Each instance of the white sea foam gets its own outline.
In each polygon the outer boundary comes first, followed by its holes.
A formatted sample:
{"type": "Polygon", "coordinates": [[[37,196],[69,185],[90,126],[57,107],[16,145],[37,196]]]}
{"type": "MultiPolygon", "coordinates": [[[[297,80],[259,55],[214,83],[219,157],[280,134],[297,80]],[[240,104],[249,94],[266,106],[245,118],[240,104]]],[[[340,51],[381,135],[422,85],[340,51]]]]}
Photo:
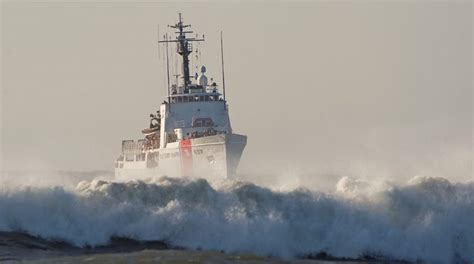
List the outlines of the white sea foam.
{"type": "Polygon", "coordinates": [[[338,181],[335,193],[328,193],[297,189],[290,191],[275,191],[248,183],[232,182],[212,186],[204,180],[162,178],[146,181],[133,181],[121,183],[102,180],[82,181],[73,189],[58,187],[20,187],[0,190],[0,231],[23,231],[46,238],[66,240],[79,246],[106,244],[112,236],[123,236],[141,240],[161,240],[182,247],[220,250],[237,253],[246,252],[283,257],[294,257],[323,251],[338,257],[359,257],[365,254],[412,261],[419,260],[436,263],[449,263],[461,261],[474,261],[474,183],[453,183],[441,178],[416,177],[406,184],[378,183],[345,177],[338,181]]]}

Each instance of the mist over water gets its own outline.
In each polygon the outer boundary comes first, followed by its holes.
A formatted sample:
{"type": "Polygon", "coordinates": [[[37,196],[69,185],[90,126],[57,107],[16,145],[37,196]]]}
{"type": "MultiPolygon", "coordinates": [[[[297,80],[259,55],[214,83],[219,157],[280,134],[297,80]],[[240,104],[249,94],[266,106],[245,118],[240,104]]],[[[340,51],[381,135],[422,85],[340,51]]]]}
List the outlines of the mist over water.
{"type": "Polygon", "coordinates": [[[250,253],[287,258],[299,257],[322,252],[338,257],[358,258],[364,255],[379,256],[392,259],[414,261],[419,260],[434,263],[473,262],[474,256],[474,182],[455,183],[443,178],[415,177],[402,185],[384,181],[369,181],[352,177],[341,177],[332,188],[322,190],[304,188],[296,182],[273,181],[273,185],[255,184],[239,181],[208,182],[202,179],[182,179],[159,177],[145,181],[113,182],[108,174],[102,172],[75,174],[71,172],[60,177],[52,175],[48,178],[58,180],[35,185],[33,181],[20,183],[21,175],[16,175],[16,181],[4,174],[0,191],[0,231],[21,231],[48,239],[64,240],[78,246],[94,246],[107,244],[112,236],[127,237],[138,240],[161,240],[172,245],[195,249],[220,250],[231,253],[250,253]]]}

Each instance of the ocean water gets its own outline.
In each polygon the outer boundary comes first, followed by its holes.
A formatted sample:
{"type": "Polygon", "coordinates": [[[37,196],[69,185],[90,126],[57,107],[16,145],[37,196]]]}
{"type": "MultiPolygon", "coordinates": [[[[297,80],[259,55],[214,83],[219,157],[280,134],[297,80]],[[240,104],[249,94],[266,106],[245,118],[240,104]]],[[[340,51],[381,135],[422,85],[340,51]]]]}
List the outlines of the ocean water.
{"type": "MultiPolygon", "coordinates": [[[[3,175],[0,187],[0,232],[22,232],[45,239],[65,241],[79,247],[107,245],[112,237],[125,237],[140,241],[162,241],[172,246],[203,250],[219,251],[231,254],[252,254],[258,256],[269,256],[280,259],[291,259],[324,253],[335,257],[356,259],[365,256],[388,259],[432,263],[474,263],[474,182],[454,183],[442,178],[416,177],[403,184],[370,181],[342,176],[332,191],[317,191],[299,187],[283,190],[237,181],[208,182],[202,179],[181,179],[162,177],[141,181],[114,182],[109,175],[101,176],[96,173],[92,175],[85,174],[61,184],[45,181],[38,183],[3,175]]],[[[60,177],[61,181],[72,178],[68,175],[60,177]]]]}

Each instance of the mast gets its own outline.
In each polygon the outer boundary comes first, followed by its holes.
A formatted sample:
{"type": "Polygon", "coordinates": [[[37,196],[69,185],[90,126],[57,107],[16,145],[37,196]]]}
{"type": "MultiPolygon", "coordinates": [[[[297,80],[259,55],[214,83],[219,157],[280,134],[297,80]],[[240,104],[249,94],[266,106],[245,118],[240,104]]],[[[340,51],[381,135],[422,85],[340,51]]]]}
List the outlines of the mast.
{"type": "MultiPolygon", "coordinates": [[[[168,42],[166,42],[166,57],[167,75],[167,91],[168,103],[170,103],[170,80],[169,63],[168,46],[168,42]]],[[[166,40],[168,39],[168,35],[166,32],[166,40]]]]}
{"type": "Polygon", "coordinates": [[[224,109],[226,109],[227,108],[226,103],[225,83],[224,66],[224,61],[223,44],[223,39],[222,30],[220,35],[221,53],[221,63],[222,77],[223,95],[224,105],[224,109]]]}
{"type": "Polygon", "coordinates": [[[179,21],[174,25],[168,25],[168,27],[173,28],[179,30],[174,33],[178,34],[175,40],[170,40],[166,39],[158,42],[161,43],[177,42],[177,53],[182,56],[182,74],[184,82],[183,81],[184,90],[186,90],[191,83],[190,75],[189,70],[189,55],[192,51],[192,42],[197,41],[204,41],[204,39],[188,38],[186,36],[187,33],[194,33],[190,30],[184,30],[192,25],[185,25],[182,20],[181,13],[179,13],[179,21]]]}

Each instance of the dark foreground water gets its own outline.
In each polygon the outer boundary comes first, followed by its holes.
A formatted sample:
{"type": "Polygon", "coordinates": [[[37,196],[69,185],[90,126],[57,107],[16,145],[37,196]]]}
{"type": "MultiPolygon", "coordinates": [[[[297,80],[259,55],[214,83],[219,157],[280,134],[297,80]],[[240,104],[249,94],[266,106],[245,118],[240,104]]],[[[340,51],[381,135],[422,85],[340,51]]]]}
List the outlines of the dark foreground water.
{"type": "Polygon", "coordinates": [[[327,255],[321,254],[298,259],[294,258],[290,259],[281,259],[273,257],[266,257],[249,254],[228,254],[216,251],[191,250],[180,248],[172,247],[162,242],[149,242],[137,241],[125,238],[112,238],[109,244],[103,246],[91,247],[77,247],[63,241],[52,241],[17,232],[0,232],[0,262],[5,263],[110,263],[311,263],[315,264],[324,263],[343,263],[347,264],[352,263],[404,263],[404,262],[374,259],[367,256],[363,259],[356,260],[352,259],[337,259],[327,255]]]}

